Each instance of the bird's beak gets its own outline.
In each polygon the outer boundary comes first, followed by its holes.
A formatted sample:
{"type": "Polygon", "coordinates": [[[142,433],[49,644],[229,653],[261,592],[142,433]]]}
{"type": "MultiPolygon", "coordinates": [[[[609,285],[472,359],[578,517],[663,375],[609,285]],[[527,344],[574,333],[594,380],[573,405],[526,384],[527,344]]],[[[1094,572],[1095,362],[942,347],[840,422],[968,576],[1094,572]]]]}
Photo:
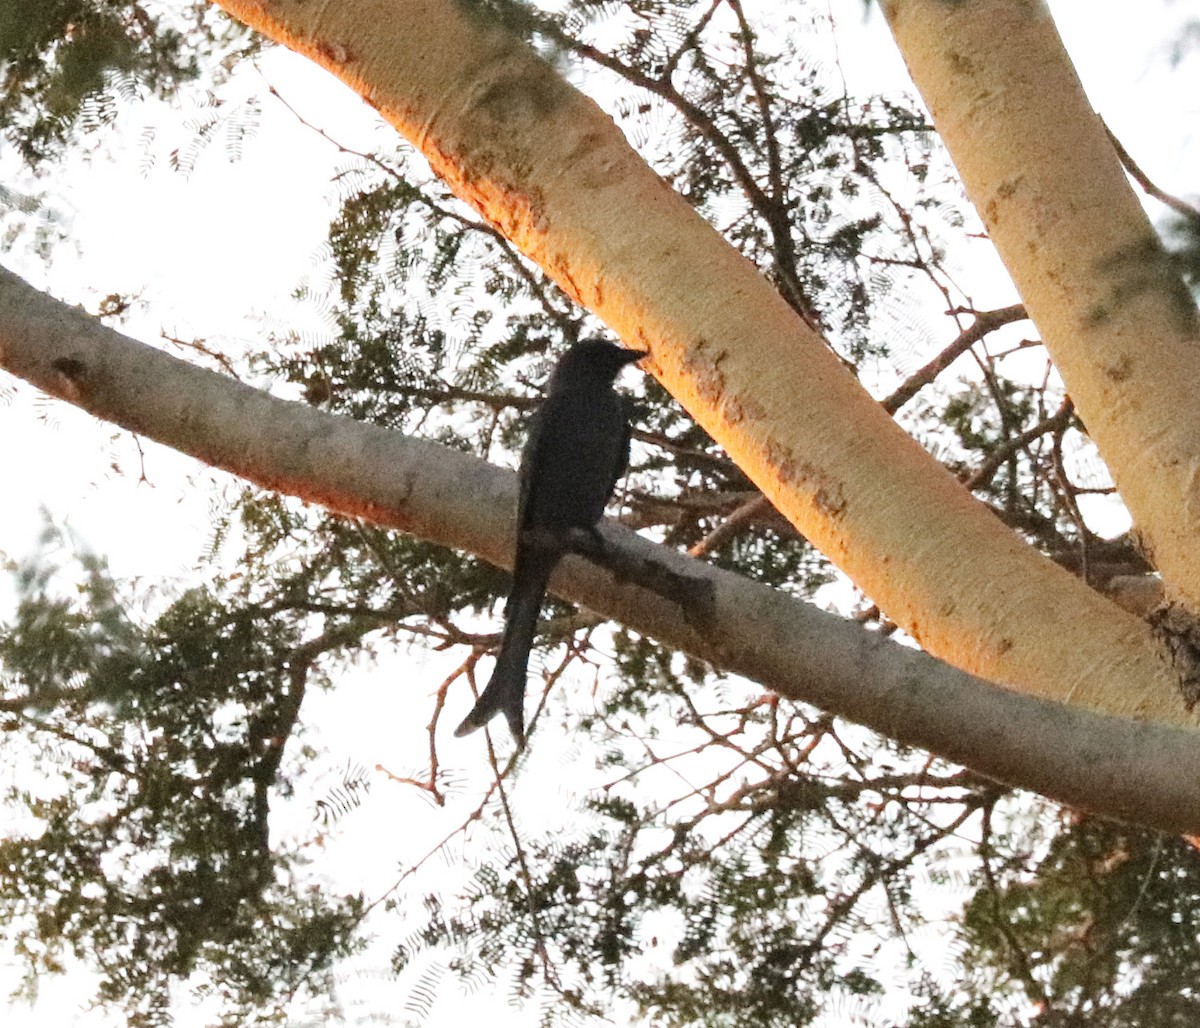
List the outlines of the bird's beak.
{"type": "Polygon", "coordinates": [[[625,353],[625,361],[631,364],[639,361],[649,355],[649,351],[629,350],[627,349],[625,353]]]}

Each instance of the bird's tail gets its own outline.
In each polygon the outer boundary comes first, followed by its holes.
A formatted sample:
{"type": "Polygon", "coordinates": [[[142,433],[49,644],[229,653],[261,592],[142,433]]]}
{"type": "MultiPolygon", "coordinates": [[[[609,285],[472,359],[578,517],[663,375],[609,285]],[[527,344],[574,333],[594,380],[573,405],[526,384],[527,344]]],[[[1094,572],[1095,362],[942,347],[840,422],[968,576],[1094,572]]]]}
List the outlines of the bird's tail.
{"type": "Polygon", "coordinates": [[[504,634],[496,665],[486,687],[472,710],[454,732],[455,736],[464,736],[482,727],[498,713],[503,713],[514,739],[521,748],[525,746],[524,705],[529,654],[534,640],[536,625],[550,574],[558,558],[557,554],[550,558],[542,554],[522,554],[514,571],[514,585],[506,602],[504,634]]]}

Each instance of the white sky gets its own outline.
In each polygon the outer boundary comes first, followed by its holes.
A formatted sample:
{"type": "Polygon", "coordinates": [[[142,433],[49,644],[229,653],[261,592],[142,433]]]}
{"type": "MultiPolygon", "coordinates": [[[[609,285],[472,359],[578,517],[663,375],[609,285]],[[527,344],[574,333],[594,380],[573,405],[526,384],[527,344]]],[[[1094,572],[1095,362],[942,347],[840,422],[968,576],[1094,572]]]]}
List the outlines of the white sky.
{"type": "MultiPolygon", "coordinates": [[[[347,159],[266,94],[268,81],[309,120],[349,147],[366,150],[389,146],[390,130],[379,127],[374,112],[328,75],[284,50],[263,58],[263,73],[247,69],[224,95],[263,97],[262,127],[232,164],[215,143],[188,179],[170,170],[165,155],[192,138],[187,128],[166,128],[172,117],[152,103],[129,115],[109,154],[64,169],[47,188],[71,236],[49,272],[19,249],[0,258],[35,284],[91,310],[109,293],[139,294],[145,303],[122,329],[151,342],[164,333],[253,346],[268,328],[322,332],[320,316],[290,299],[293,289],[317,268],[328,222],[335,210],[331,176],[347,159]],[[157,125],[154,168],[143,174],[142,130],[157,125]]],[[[0,414],[6,496],[0,519],[0,551],[17,558],[30,552],[40,529],[42,506],[110,561],[117,577],[187,578],[208,538],[208,484],[222,477],[151,443],[144,443],[146,482],[138,482],[139,454],[131,439],[64,404],[47,400],[22,385],[0,414]]],[[[1169,47],[1194,6],[1186,3],[1141,4],[1110,0],[1060,0],[1050,5],[1094,104],[1144,169],[1168,192],[1200,194],[1200,59],[1175,72],[1168,63],[1169,47]]],[[[427,760],[422,722],[430,706],[412,700],[413,688],[432,693],[448,669],[446,661],[412,664],[402,660],[349,676],[334,696],[315,694],[306,701],[305,721],[320,726],[320,741],[329,751],[324,777],[309,784],[311,798],[324,794],[348,762],[409,775],[427,760]]],[[[368,806],[342,821],[329,855],[343,885],[375,894],[395,879],[396,866],[429,850],[466,808],[436,812],[414,793],[377,776],[368,806]]],[[[839,49],[851,93],[911,88],[879,17],[861,27],[861,0],[830,1],[846,27],[839,49]]],[[[49,983],[35,1010],[16,1006],[5,1015],[8,1028],[119,1023],[81,1010],[89,982],[71,977],[49,983]]],[[[539,733],[535,750],[544,774],[524,774],[518,786],[526,810],[563,809],[571,744],[539,733]]],[[[399,1016],[405,983],[379,982],[395,932],[388,928],[387,943],[363,977],[347,981],[342,995],[352,1019],[385,1009],[399,1016]]],[[[483,1015],[499,1028],[536,1024],[537,1010],[512,1014],[499,997],[483,995],[458,1000],[452,984],[426,1025],[458,1025],[483,1015]]],[[[972,293],[981,307],[1011,303],[1015,297],[980,243],[970,253],[972,293]]],[[[462,761],[468,774],[484,774],[474,738],[441,756],[462,761]]],[[[292,831],[307,834],[308,822],[299,814],[292,831]]],[[[0,173],[14,167],[0,150],[0,173]]],[[[0,589],[0,611],[11,600],[0,589]]]]}

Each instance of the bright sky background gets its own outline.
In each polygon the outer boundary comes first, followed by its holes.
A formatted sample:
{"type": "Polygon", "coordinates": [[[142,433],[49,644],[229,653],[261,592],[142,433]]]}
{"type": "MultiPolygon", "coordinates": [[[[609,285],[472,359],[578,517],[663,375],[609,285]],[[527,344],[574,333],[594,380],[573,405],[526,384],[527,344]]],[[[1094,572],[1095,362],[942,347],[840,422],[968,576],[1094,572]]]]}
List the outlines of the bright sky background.
{"type": "MultiPolygon", "coordinates": [[[[320,272],[326,228],[336,206],[331,177],[348,159],[266,93],[269,83],[308,120],[348,147],[367,150],[390,147],[392,134],[360,99],[312,64],[285,51],[274,51],[221,92],[232,102],[258,95],[265,105],[259,130],[246,144],[241,161],[229,162],[219,141],[201,156],[190,178],[170,170],[166,155],[193,135],[152,102],[122,117],[120,137],[104,136],[100,152],[38,184],[69,238],[49,271],[20,247],[0,260],[36,285],[94,312],[106,294],[137,295],[144,301],[121,330],[154,343],[161,333],[252,347],[269,331],[325,332],[319,312],[290,298],[295,287],[320,272]],[[147,149],[141,141],[150,127],[157,133],[147,149]]],[[[139,451],[131,438],[21,384],[0,408],[6,497],[0,520],[0,551],[16,558],[30,553],[41,527],[43,507],[94,550],[108,557],[116,577],[188,578],[208,540],[210,485],[229,481],[153,443],[143,442],[146,481],[139,481],[139,451]]],[[[1173,70],[1168,59],[1180,25],[1196,12],[1188,2],[1130,3],[1119,0],[1056,0],[1051,9],[1097,110],[1157,184],[1175,194],[1200,193],[1200,59],[1173,70]]],[[[329,752],[324,771],[295,805],[296,823],[277,829],[309,835],[311,801],[335,785],[346,764],[382,765],[399,776],[416,772],[426,760],[425,702],[451,664],[422,659],[359,669],[332,695],[313,694],[306,700],[305,717],[329,752]]],[[[398,866],[432,848],[468,807],[438,812],[416,794],[377,775],[369,804],[341,822],[328,854],[343,887],[376,895],[396,879],[398,866]]],[[[861,0],[829,0],[845,30],[838,45],[851,94],[912,89],[879,16],[863,25],[861,0]]],[[[537,765],[518,782],[521,806],[530,813],[564,808],[565,782],[578,774],[570,741],[537,735],[537,765]]],[[[385,978],[387,954],[399,934],[390,921],[381,948],[341,992],[350,1020],[381,1010],[400,1014],[407,987],[385,978]]],[[[120,1023],[80,1011],[89,984],[82,977],[51,981],[35,1010],[16,1006],[4,1016],[9,1028],[120,1023]]],[[[485,1015],[498,1027],[535,1025],[537,1012],[510,1013],[501,995],[456,999],[453,983],[426,1025],[457,1025],[485,1015]]],[[[1016,299],[982,243],[961,259],[979,307],[1000,306],[1016,299]]],[[[465,774],[486,775],[474,736],[441,756],[460,761],[465,774]]],[[[22,189],[14,161],[0,149],[0,180],[22,189]]],[[[1147,207],[1156,220],[1164,213],[1152,200],[1147,207]]],[[[0,585],[0,611],[12,601],[0,585]]],[[[930,351],[947,340],[927,340],[930,351]]]]}

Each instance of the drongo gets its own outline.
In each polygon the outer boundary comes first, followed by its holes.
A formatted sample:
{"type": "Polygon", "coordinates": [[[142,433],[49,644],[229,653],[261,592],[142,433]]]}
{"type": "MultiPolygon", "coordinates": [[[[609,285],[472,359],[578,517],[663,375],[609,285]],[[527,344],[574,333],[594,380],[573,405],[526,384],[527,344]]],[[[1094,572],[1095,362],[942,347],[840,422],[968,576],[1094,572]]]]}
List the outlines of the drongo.
{"type": "Polygon", "coordinates": [[[597,339],[585,339],[570,347],[554,367],[543,403],[531,418],[528,437],[522,454],[513,583],[505,607],[505,626],[499,655],[489,683],[454,735],[463,736],[481,727],[501,711],[518,746],[526,744],[523,707],[529,655],[542,602],[552,570],[570,548],[573,533],[594,531],[617,482],[628,466],[630,439],[628,402],[614,391],[614,382],[622,368],[646,356],[645,352],[621,348],[597,339]]]}

